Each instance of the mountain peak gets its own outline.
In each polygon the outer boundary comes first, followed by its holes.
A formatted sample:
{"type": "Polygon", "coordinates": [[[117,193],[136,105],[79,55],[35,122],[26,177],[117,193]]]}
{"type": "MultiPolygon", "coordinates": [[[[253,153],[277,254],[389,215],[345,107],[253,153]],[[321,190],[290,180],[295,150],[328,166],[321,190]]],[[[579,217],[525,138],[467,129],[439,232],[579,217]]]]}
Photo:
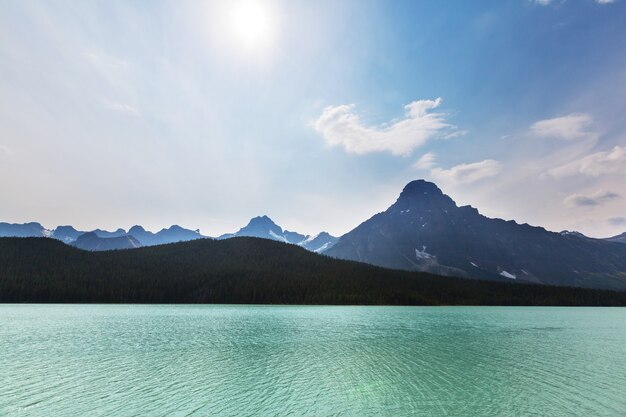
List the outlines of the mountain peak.
{"type": "Polygon", "coordinates": [[[449,208],[456,207],[455,203],[450,197],[446,195],[438,188],[436,184],[421,179],[412,181],[405,186],[396,202],[390,209],[398,209],[405,212],[412,208],[449,208]]]}
{"type": "Polygon", "coordinates": [[[253,217],[249,222],[248,226],[277,226],[275,222],[270,218],[266,215],[262,215],[262,216],[253,217]]]}
{"type": "Polygon", "coordinates": [[[439,189],[437,185],[431,182],[421,179],[415,180],[408,183],[401,192],[400,196],[408,196],[428,194],[443,195],[443,192],[439,189]]]}

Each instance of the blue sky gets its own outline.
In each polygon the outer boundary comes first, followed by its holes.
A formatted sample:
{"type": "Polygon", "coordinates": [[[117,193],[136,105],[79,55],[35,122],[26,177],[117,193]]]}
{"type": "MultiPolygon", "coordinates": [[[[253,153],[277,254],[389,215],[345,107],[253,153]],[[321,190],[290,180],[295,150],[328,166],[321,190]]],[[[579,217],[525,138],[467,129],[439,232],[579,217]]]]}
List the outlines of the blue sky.
{"type": "Polygon", "coordinates": [[[322,230],[341,235],[391,204],[408,181],[421,177],[434,181],[460,204],[471,204],[487,215],[543,226],[551,230],[576,229],[593,236],[606,236],[626,231],[626,6],[623,1],[570,0],[448,1],[269,1],[76,2],[0,1],[0,220],[14,222],[37,220],[49,227],[68,223],[84,229],[126,227],[139,223],[154,230],[176,223],[212,236],[238,229],[252,216],[266,214],[285,228],[313,234],[322,230]]]}

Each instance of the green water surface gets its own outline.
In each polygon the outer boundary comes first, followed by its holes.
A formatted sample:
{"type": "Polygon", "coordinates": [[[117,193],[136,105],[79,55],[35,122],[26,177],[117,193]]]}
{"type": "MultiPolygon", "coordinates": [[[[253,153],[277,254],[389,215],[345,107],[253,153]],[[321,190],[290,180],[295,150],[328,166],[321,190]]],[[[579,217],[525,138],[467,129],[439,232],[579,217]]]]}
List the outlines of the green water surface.
{"type": "Polygon", "coordinates": [[[0,416],[14,416],[404,416],[626,416],[626,308],[432,307],[178,306],[100,305],[0,305],[0,416]]]}

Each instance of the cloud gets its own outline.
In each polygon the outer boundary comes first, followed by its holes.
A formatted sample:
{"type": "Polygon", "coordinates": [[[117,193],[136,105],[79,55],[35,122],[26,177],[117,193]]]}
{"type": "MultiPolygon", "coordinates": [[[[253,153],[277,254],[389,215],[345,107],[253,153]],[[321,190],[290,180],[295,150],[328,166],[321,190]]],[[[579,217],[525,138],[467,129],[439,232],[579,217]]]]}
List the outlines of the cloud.
{"type": "Polygon", "coordinates": [[[435,167],[436,163],[436,156],[433,152],[429,152],[420,157],[413,166],[417,169],[426,170],[435,167]]]}
{"type": "Polygon", "coordinates": [[[106,107],[110,109],[131,115],[138,115],[139,113],[138,109],[137,108],[125,103],[117,102],[106,102],[106,107]]]}
{"type": "Polygon", "coordinates": [[[415,149],[425,144],[428,140],[438,136],[442,132],[455,128],[446,122],[444,113],[432,112],[432,110],[440,106],[442,99],[438,98],[434,100],[422,100],[414,101],[404,106],[406,113],[405,118],[380,127],[370,127],[363,125],[358,115],[354,113],[354,105],[343,105],[326,107],[314,125],[315,129],[330,146],[342,146],[348,153],[363,154],[374,152],[389,152],[395,155],[408,155],[415,149]]]}
{"type": "Polygon", "coordinates": [[[531,126],[531,131],[541,137],[554,138],[566,140],[571,140],[586,137],[593,134],[593,133],[586,130],[592,122],[591,116],[587,114],[577,113],[573,113],[566,116],[538,121],[531,126]]]}
{"type": "Polygon", "coordinates": [[[534,3],[544,6],[545,6],[549,5],[552,1],[553,0],[534,0],[534,3]]]}
{"type": "Polygon", "coordinates": [[[619,194],[609,191],[600,191],[590,196],[587,196],[576,194],[569,196],[564,200],[565,204],[571,207],[585,207],[598,206],[614,200],[620,198],[619,194]]]}
{"type": "Polygon", "coordinates": [[[2,145],[0,145],[0,153],[3,153],[7,155],[11,156],[14,154],[12,150],[6,146],[2,145]]]}
{"type": "Polygon", "coordinates": [[[431,176],[437,181],[444,183],[453,185],[473,183],[482,179],[497,175],[501,170],[501,163],[495,160],[488,159],[478,162],[458,165],[449,169],[435,168],[431,170],[431,176]]]}
{"type": "Polygon", "coordinates": [[[602,4],[608,4],[615,3],[616,0],[594,0],[597,2],[595,3],[602,4]]]}
{"type": "Polygon", "coordinates": [[[583,175],[597,177],[601,175],[616,173],[621,174],[626,174],[626,147],[615,146],[612,150],[604,152],[598,152],[587,156],[579,160],[574,161],[550,170],[548,174],[555,178],[559,179],[565,177],[581,174],[583,175]]]}
{"type": "Polygon", "coordinates": [[[626,225],[626,218],[624,217],[615,217],[607,219],[607,222],[611,225],[615,226],[619,226],[626,225]]]}

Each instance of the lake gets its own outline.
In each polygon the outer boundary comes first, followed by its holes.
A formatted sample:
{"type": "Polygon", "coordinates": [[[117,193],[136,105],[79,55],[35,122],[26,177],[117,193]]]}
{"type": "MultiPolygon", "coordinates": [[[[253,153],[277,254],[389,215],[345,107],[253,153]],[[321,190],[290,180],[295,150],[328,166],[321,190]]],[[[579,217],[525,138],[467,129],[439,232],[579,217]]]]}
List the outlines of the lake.
{"type": "Polygon", "coordinates": [[[161,416],[551,416],[626,416],[626,308],[432,307],[373,307],[137,305],[0,305],[0,416],[11,416],[161,416]]]}

